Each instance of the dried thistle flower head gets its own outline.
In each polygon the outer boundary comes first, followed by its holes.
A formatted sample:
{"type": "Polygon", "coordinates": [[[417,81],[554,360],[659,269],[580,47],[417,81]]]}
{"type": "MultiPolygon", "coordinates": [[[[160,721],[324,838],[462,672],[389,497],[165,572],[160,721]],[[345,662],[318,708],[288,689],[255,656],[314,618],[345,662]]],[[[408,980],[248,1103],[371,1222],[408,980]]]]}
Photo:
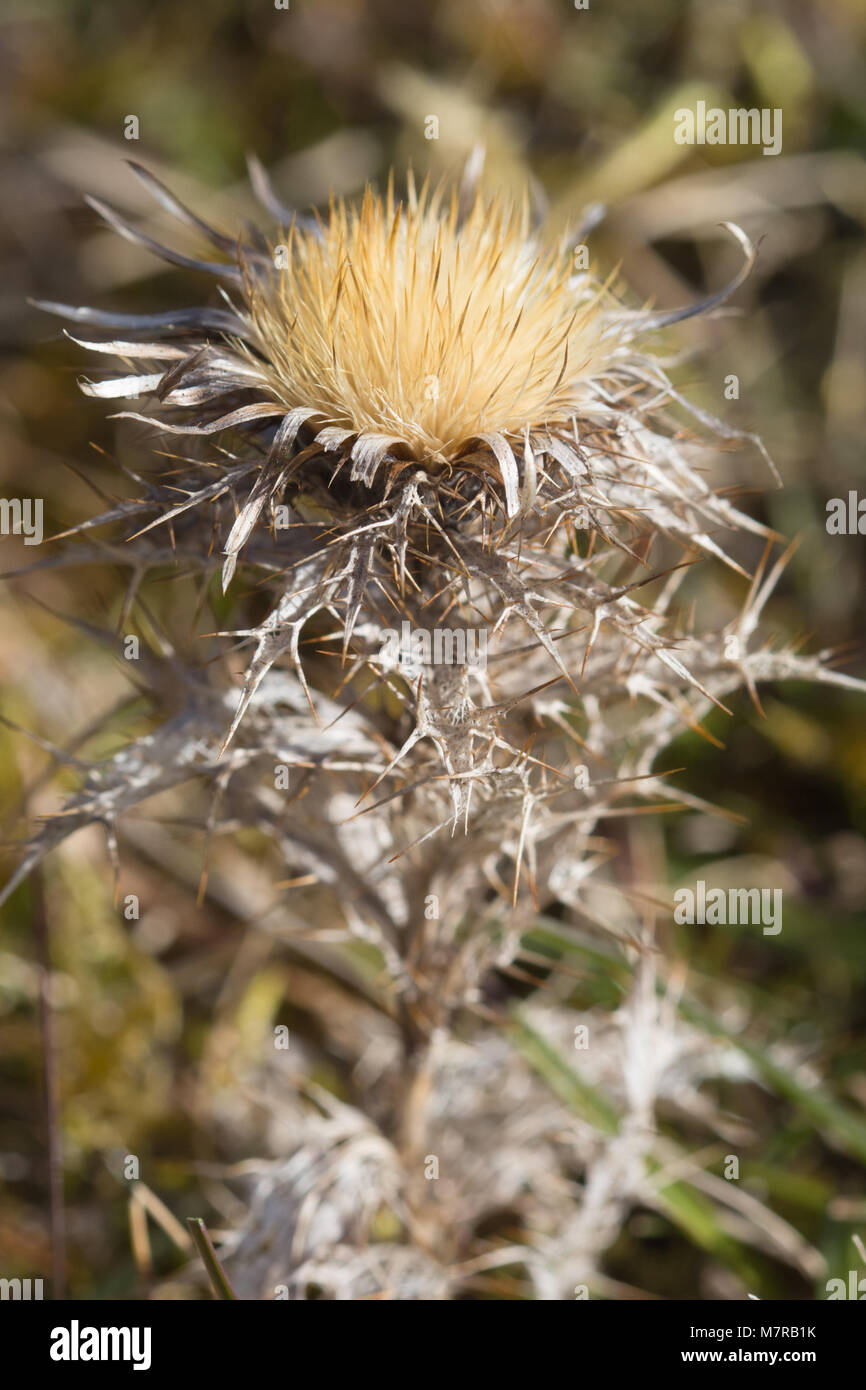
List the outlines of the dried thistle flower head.
{"type": "Polygon", "coordinates": [[[586,400],[586,383],[608,363],[614,347],[605,338],[605,291],[584,274],[576,274],[568,240],[543,249],[532,240],[528,202],[521,209],[495,198],[476,198],[462,224],[457,191],[445,202],[442,192],[415,191],[411,183],[406,205],[395,203],[392,183],[384,199],[368,189],[359,206],[332,204],[327,223],[289,229],[286,245],[276,248],[277,273],[267,281],[249,277],[250,315],[268,364],[263,375],[285,409],[310,408],[318,424],[347,429],[360,440],[379,440],[423,466],[455,464],[487,433],[521,438],[526,430],[568,421],[586,400]]]}
{"type": "MultiPolygon", "coordinates": [[[[234,288],[230,307],[141,316],[114,315],[57,305],[43,306],[79,322],[126,329],[135,338],[158,329],[160,341],[88,342],[85,346],[132,361],[169,361],[170,368],[82,383],[86,393],[103,398],[155,396],[163,429],[175,434],[208,435],[252,425],[269,439],[263,478],[239,516],[227,546],[226,581],[266,502],[277,496],[302,465],[329,455],[381,498],[405,475],[451,479],[450,496],[517,516],[533,508],[540,481],[549,494],[572,492],[587,470],[579,444],[589,435],[591,454],[649,392],[655,406],[674,395],[657,359],[634,350],[634,339],[721,301],[746,277],[755,253],[746,237],[731,226],[747,257],[742,271],[727,288],[691,310],[645,315],[626,308],[589,270],[575,268],[572,236],[548,245],[532,225],[528,200],[520,208],[467,187],[447,199],[442,190],[416,192],[410,177],[407,201],[396,203],[391,182],[384,200],[368,189],[359,206],[332,203],[328,221],[301,219],[282,208],[286,240],[268,249],[238,243],[186,210],[153,176],[134,164],[135,172],[168,209],[234,258],[230,264],[195,261],[146,238],[98,200],[89,201],[116,230],[173,262],[215,274],[234,288]]],[[[259,168],[256,182],[271,206],[275,198],[259,168]]],[[[568,511],[586,522],[586,508],[568,511]]],[[[608,533],[591,512],[592,527],[608,533]]]]}

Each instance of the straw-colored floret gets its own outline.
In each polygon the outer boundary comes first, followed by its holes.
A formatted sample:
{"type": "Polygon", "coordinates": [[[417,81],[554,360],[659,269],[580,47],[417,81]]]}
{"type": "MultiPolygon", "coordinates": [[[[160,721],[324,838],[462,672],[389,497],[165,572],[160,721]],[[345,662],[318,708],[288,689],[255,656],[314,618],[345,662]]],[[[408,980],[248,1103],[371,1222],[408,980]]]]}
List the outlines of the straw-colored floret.
{"type": "Polygon", "coordinates": [[[447,461],[466,441],[489,432],[513,433],[571,415],[580,406],[582,385],[608,356],[602,337],[605,316],[598,313],[605,291],[594,285],[587,295],[565,242],[539,251],[529,234],[527,210],[499,200],[477,200],[458,231],[458,197],[445,201],[437,194],[410,195],[406,206],[368,190],[360,205],[336,204],[326,224],[309,229],[291,228],[283,245],[275,247],[276,277],[273,294],[251,289],[251,313],[269,361],[267,379],[286,407],[313,407],[325,423],[359,432],[393,435],[420,458],[447,461]]]}

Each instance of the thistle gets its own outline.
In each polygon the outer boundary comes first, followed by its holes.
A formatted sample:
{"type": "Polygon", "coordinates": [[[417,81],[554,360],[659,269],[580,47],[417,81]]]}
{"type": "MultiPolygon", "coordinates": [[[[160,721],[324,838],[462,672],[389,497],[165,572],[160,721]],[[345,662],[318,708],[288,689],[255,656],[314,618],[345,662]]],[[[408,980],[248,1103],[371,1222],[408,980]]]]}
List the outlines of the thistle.
{"type": "MultiPolygon", "coordinates": [[[[152,242],[104,204],[92,205],[122,235],[221,282],[219,304],[138,316],[43,304],[79,327],[76,343],[123,366],[82,384],[90,397],[144,401],[148,409],[121,412],[185,451],[180,469],[135,477],[139,494],[73,530],[119,526],[135,585],[177,558],[207,580],[220,565],[236,626],[223,634],[249,650],[240,691],[219,662],[198,670],[167,648],[147,654],[158,727],[89,772],[64,814],[37,834],[10,887],[76,827],[99,820],[113,837],[121,814],[147,797],[199,778],[213,793],[204,834],[245,825],[265,833],[273,847],[273,879],[303,884],[275,915],[273,929],[296,944],[319,934],[374,949],[378,969],[365,976],[354,948],[343,950],[333,977],[364,1003],[350,1042],[355,1102],[343,1105],[296,1072],[275,1161],[260,1183],[229,1263],[242,1297],[271,1296],[274,1284],[334,1296],[452,1297],[477,1270],[517,1266],[538,1297],[570,1297],[575,1279],[591,1279],[629,1204],[661,1201],[654,1111],[674,1068],[698,1081],[731,1065],[730,1053],[679,1022],[652,950],[652,912],[620,894],[600,825],[642,809],[705,805],[675,787],[657,761],[671,741],[743,685],[795,676],[855,685],[823,663],[759,636],[761,614],[787,557],[769,563],[773,535],[706,482],[705,466],[720,437],[762,446],[688,405],[668,379],[658,332],[726,300],[748,276],[756,251],[732,225],[744,262],[733,282],[698,305],[666,313],[635,307],[617,284],[583,268],[582,229],[551,243],[535,223],[530,199],[517,207],[481,191],[471,173],[458,190],[367,191],[358,205],[332,201],[327,218],[303,218],[281,205],[258,164],[253,183],[279,226],[245,241],[204,224],[147,171],[132,166],[163,207],[212,245],[219,260],[196,260],[152,242]],[[537,1079],[538,1062],[567,1048],[571,1016],[551,1006],[498,1025],[495,977],[511,967],[539,912],[613,936],[634,977],[622,1014],[634,1024],[625,1048],[608,1039],[595,1056],[619,1108],[577,1120],[537,1079]],[[714,559],[744,577],[745,603],[721,631],[708,632],[678,599],[693,562],[714,559]],[[751,580],[723,544],[737,530],[762,539],[765,555],[751,580]],[[509,1209],[517,1236],[492,1250],[478,1234],[492,1209],[509,1209]],[[423,1170],[432,1153],[448,1172],[440,1190],[423,1170]],[[243,581],[269,596],[264,617],[243,581]],[[566,1174],[584,1170],[580,1201],[566,1174]],[[395,1228],[382,1237],[383,1208],[395,1228]]],[[[786,1228],[774,1248],[807,1268],[815,1255],[786,1228]]],[[[754,1241],[773,1243],[752,1215],[754,1241]]]]}

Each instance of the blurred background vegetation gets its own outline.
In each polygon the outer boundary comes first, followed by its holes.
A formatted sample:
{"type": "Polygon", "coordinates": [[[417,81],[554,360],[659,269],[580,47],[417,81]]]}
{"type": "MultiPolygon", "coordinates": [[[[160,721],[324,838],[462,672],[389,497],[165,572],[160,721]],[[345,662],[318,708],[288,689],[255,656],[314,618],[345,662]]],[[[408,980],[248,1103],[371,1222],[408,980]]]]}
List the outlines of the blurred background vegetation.
{"type": "MultiPolygon", "coordinates": [[[[845,653],[847,671],[862,675],[864,539],[825,534],[826,500],[866,486],[862,444],[866,422],[865,10],[859,0],[592,0],[584,11],[563,0],[293,0],[287,11],[261,0],[8,3],[0,19],[2,263],[0,405],[2,495],[44,497],[47,536],[89,516],[120,486],[115,459],[133,467],[148,441],[120,429],[76,389],[83,358],[26,296],[129,310],[196,302],[197,278],[161,266],[105,229],[81,201],[84,191],[109,199],[157,235],[166,229],[122,161],[140,159],[203,215],[231,226],[253,213],[244,155],[258,154],[287,202],[302,206],[358,191],[394,169],[455,176],[475,143],[486,145],[488,179],[519,191],[532,173],[559,228],[599,199],[610,207],[590,246],[600,266],[618,265],[638,298],[678,306],[725,282],[737,258],[717,224],[732,219],[761,243],[759,262],[733,313],[685,325],[676,342],[691,350],[676,379],[694,402],[762,436],[786,483],[777,493],[754,450],[725,459],[745,506],[800,545],[768,611],[772,628],[845,653]],[[683,147],[673,141],[673,110],[697,101],[784,110],[784,153],[773,159],[750,147],[683,147]],[[739,401],[724,399],[725,377],[739,376],[739,401]],[[139,141],[123,138],[128,115],[139,121],[139,141]]],[[[155,816],[134,816],[121,834],[121,889],[148,905],[137,923],[117,911],[104,836],[84,831],[53,857],[44,874],[45,917],[53,933],[51,989],[62,1110],[70,1292],[78,1298],[145,1297],[183,1264],[184,1215],[229,1227],[239,1207],[225,1167],[256,1156],[261,1137],[237,1099],[251,1057],[276,1022],[290,1022],[319,1051],[319,1081],[341,1093],[327,1035],[340,1001],[312,965],[257,929],[256,842],[219,848],[231,892],[195,904],[202,835],[155,816]],[[143,1183],[131,1194],[122,1169],[124,1155],[138,1155],[143,1183]]],[[[709,725],[722,747],[688,735],[669,755],[683,785],[743,818],[726,822],[688,813],[648,832],[669,882],[757,880],[785,888],[784,932],[773,939],[745,930],[662,927],[663,947],[681,956],[715,1008],[714,1023],[744,1037],[775,1096],[747,1081],[714,1087],[714,1101],[740,1124],[743,1182],[825,1253],[831,1275],[858,1266],[850,1232],[866,1232],[866,917],[866,723],[858,696],[821,687],[766,689],[763,719],[745,695],[709,725]]],[[[65,620],[71,616],[111,634],[121,621],[129,574],[95,555],[93,564],[6,580],[0,622],[3,718],[78,756],[100,758],[148,725],[111,645],[65,620]]],[[[38,902],[32,884],[13,896],[0,939],[0,1274],[49,1274],[48,1157],[39,1027],[38,902]]],[[[610,1276],[647,1293],[675,1298],[740,1296],[723,1248],[651,1212],[636,1214],[607,1258],[610,1276]]],[[[46,750],[7,723],[0,727],[0,791],[8,869],[34,817],[55,812],[79,778],[73,763],[56,774],[46,750]]],[[[148,585],[122,630],[147,632],[150,620],[188,646],[194,589],[182,581],[148,585]]],[[[757,1257],[748,1274],[760,1297],[824,1297],[803,1275],[757,1257]]],[[[572,1003],[613,1007],[615,971],[602,957],[586,959],[572,1003]]],[[[737,576],[715,575],[704,599],[704,621],[723,620],[745,595],[737,576]]],[[[32,563],[38,552],[2,538],[3,571],[32,563]]],[[[679,1120],[692,1149],[705,1142],[699,1123],[679,1120]]]]}

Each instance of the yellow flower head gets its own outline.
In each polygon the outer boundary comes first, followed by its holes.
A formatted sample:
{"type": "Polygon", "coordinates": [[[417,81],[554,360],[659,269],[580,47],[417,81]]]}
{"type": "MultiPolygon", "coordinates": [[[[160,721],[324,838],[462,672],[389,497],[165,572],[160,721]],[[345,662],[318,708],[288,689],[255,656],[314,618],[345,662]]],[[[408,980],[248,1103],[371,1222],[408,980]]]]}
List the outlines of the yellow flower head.
{"type": "Polygon", "coordinates": [[[576,275],[567,243],[540,250],[529,233],[527,208],[477,197],[465,220],[458,226],[458,198],[422,191],[417,197],[411,187],[406,206],[395,202],[391,187],[384,199],[368,189],[360,205],[332,204],[329,221],[304,228],[293,225],[284,244],[275,248],[273,284],[250,281],[250,314],[267,362],[264,374],[276,398],[288,408],[311,407],[319,421],[363,435],[387,436],[422,462],[449,462],[472,440],[488,434],[521,435],[525,429],[566,419],[580,408],[587,381],[609,356],[603,340],[602,288],[590,287],[587,275],[576,275]]]}

